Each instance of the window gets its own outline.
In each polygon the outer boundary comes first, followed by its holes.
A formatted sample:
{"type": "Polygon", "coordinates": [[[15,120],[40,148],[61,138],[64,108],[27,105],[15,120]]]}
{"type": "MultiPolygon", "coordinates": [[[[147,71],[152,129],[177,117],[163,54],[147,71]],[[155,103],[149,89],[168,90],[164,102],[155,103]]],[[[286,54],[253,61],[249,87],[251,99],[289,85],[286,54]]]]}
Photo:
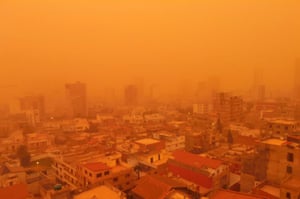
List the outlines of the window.
{"type": "Polygon", "coordinates": [[[89,173],[89,176],[92,177],[92,173],[89,173]]]}
{"type": "Polygon", "coordinates": [[[116,176],[114,179],[113,177],[113,182],[117,182],[118,180],[118,178],[116,176]]]}
{"type": "Polygon", "coordinates": [[[99,173],[95,176],[98,178],[102,177],[102,173],[99,173]]]}
{"type": "Polygon", "coordinates": [[[107,175],[109,175],[109,171],[105,171],[104,173],[105,177],[107,175]]]}
{"type": "Polygon", "coordinates": [[[287,199],[291,199],[291,194],[288,192],[286,192],[286,197],[287,199]]]}
{"type": "Polygon", "coordinates": [[[292,162],[294,161],[294,154],[292,153],[288,153],[287,156],[287,161],[292,162]]]}
{"type": "Polygon", "coordinates": [[[291,166],[287,166],[286,168],[286,172],[289,174],[292,174],[293,170],[291,166]]]}
{"type": "Polygon", "coordinates": [[[153,157],[150,158],[150,163],[153,163],[153,157]]]}

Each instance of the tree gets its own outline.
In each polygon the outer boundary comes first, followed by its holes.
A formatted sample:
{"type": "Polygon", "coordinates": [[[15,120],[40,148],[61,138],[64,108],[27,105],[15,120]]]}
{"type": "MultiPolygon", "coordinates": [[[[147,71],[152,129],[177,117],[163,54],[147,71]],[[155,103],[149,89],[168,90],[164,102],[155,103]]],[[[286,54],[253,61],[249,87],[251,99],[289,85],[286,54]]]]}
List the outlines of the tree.
{"type": "Polygon", "coordinates": [[[231,130],[228,131],[227,140],[230,147],[231,147],[231,146],[233,143],[233,138],[231,130]]]}
{"type": "Polygon", "coordinates": [[[218,115],[218,118],[216,123],[216,127],[217,133],[218,131],[221,135],[223,131],[223,127],[220,117],[220,115],[218,115]]]}
{"type": "Polygon", "coordinates": [[[18,154],[16,154],[20,161],[21,166],[26,167],[30,165],[31,156],[28,151],[26,146],[24,145],[22,145],[18,148],[17,153],[18,154]]]}

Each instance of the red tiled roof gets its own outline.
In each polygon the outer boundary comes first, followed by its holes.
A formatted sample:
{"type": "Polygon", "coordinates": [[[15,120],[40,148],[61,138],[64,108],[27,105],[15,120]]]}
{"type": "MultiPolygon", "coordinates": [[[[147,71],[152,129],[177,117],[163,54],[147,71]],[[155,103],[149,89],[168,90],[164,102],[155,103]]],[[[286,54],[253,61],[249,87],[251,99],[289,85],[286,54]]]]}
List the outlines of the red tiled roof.
{"type": "Polygon", "coordinates": [[[172,190],[172,186],[168,183],[166,183],[160,180],[156,177],[150,176],[148,175],[142,178],[137,182],[137,186],[132,190],[133,193],[144,199],[161,199],[165,196],[172,190]]]}
{"type": "Polygon", "coordinates": [[[212,195],[211,199],[267,199],[264,197],[253,195],[241,193],[230,191],[224,190],[220,190],[218,191],[212,195]]]}
{"type": "Polygon", "coordinates": [[[110,169],[107,165],[101,162],[93,162],[95,163],[91,163],[83,164],[82,166],[94,172],[102,171],[110,169]]]}
{"type": "Polygon", "coordinates": [[[29,194],[28,193],[27,188],[25,184],[17,184],[19,185],[15,185],[8,187],[4,188],[0,188],[0,198],[3,199],[25,199],[27,198],[29,194]]]}
{"type": "Polygon", "coordinates": [[[173,155],[176,161],[181,162],[188,165],[199,168],[206,167],[215,169],[222,165],[223,162],[219,160],[215,160],[210,158],[204,157],[194,154],[180,150],[173,152],[173,155]]]}

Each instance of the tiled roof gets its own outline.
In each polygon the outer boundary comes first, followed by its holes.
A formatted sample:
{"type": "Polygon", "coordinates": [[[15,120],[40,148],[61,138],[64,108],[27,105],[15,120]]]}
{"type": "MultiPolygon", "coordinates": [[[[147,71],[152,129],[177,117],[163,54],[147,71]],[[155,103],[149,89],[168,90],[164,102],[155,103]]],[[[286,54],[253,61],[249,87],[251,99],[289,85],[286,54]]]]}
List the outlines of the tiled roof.
{"type": "Polygon", "coordinates": [[[264,197],[258,196],[247,194],[230,191],[220,190],[216,192],[212,195],[211,199],[267,199],[264,197]]]}
{"type": "Polygon", "coordinates": [[[95,163],[91,163],[83,164],[82,166],[94,172],[102,171],[110,169],[107,165],[101,162],[93,162],[95,163]]]}
{"type": "Polygon", "coordinates": [[[25,184],[17,184],[19,185],[15,185],[8,187],[4,188],[0,188],[0,198],[3,199],[26,199],[28,197],[28,193],[27,188],[25,184]]]}
{"type": "Polygon", "coordinates": [[[137,186],[132,190],[135,194],[145,199],[161,199],[165,197],[172,189],[172,188],[182,186],[182,187],[185,185],[181,185],[181,183],[176,182],[171,179],[167,179],[164,177],[153,175],[154,176],[147,175],[141,179],[137,182],[137,186]]]}
{"type": "Polygon", "coordinates": [[[191,166],[199,168],[206,167],[215,169],[222,165],[223,162],[219,160],[215,160],[210,158],[204,157],[194,154],[180,150],[173,152],[173,157],[174,155],[175,160],[191,166]]]}

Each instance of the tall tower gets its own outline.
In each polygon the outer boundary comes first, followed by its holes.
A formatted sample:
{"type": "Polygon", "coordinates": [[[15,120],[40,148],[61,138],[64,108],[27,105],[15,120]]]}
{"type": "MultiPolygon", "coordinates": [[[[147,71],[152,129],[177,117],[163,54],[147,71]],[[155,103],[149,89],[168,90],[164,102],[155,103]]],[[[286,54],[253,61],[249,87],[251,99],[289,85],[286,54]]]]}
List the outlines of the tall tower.
{"type": "Polygon", "coordinates": [[[73,117],[86,117],[87,115],[87,107],[86,86],[85,84],[80,82],[75,82],[77,83],[70,84],[66,84],[65,87],[66,91],[66,95],[68,103],[70,110],[70,116],[73,117]]]}
{"type": "Polygon", "coordinates": [[[295,67],[294,76],[294,96],[296,100],[300,100],[300,58],[296,59],[295,67]]]}
{"type": "Polygon", "coordinates": [[[261,101],[265,100],[265,94],[266,90],[265,86],[263,82],[263,74],[262,69],[258,68],[255,68],[254,70],[253,83],[251,91],[252,93],[252,98],[257,101],[261,101]]]}
{"type": "Polygon", "coordinates": [[[125,90],[124,91],[125,105],[128,106],[137,106],[138,104],[138,87],[132,84],[133,85],[130,85],[126,86],[125,90]]]}

